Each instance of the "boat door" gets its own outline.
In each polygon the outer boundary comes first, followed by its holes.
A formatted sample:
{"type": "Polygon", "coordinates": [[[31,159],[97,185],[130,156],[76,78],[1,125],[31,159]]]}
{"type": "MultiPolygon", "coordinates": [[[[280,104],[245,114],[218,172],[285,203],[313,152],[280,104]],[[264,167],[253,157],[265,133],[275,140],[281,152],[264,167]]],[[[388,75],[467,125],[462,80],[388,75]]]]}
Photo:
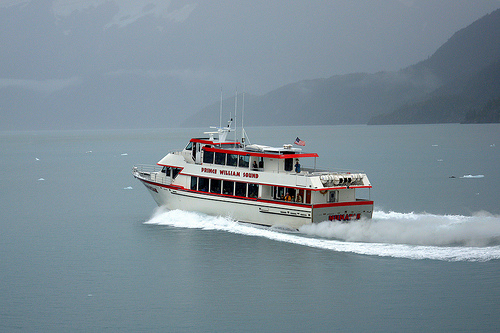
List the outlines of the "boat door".
{"type": "Polygon", "coordinates": [[[201,143],[199,143],[195,142],[193,148],[192,152],[193,156],[193,160],[194,160],[196,164],[201,164],[201,143]]]}

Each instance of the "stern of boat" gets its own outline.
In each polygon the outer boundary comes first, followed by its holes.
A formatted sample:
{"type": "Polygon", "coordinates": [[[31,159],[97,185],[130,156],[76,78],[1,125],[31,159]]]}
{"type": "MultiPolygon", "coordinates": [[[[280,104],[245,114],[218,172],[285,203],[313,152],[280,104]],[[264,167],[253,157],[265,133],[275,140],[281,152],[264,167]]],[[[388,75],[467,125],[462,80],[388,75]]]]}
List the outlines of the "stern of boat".
{"type": "Polygon", "coordinates": [[[318,223],[326,221],[333,221],[348,222],[363,219],[371,219],[373,212],[373,201],[357,201],[349,205],[336,206],[334,205],[317,205],[320,207],[313,207],[312,218],[312,223],[318,223]]]}

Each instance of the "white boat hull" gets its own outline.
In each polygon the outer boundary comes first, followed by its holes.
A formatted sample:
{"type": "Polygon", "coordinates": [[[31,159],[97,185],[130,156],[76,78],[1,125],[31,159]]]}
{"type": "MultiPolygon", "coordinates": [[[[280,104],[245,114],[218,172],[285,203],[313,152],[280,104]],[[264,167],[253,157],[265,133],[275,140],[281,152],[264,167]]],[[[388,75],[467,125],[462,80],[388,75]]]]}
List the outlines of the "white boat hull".
{"type": "Polygon", "coordinates": [[[308,205],[289,202],[220,196],[209,193],[201,193],[139,179],[146,187],[158,205],[173,210],[195,211],[211,215],[228,217],[238,221],[261,225],[297,229],[303,225],[331,220],[346,222],[363,218],[371,218],[373,207],[373,201],[363,201],[338,204],[308,205]]]}

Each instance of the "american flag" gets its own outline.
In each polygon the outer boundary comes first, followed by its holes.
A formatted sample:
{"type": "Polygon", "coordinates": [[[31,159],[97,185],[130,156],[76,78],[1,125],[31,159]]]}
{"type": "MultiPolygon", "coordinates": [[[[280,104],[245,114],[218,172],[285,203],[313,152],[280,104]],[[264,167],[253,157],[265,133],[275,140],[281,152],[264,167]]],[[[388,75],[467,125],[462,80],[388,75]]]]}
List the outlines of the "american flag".
{"type": "Polygon", "coordinates": [[[297,137],[294,143],[300,146],[305,146],[305,141],[299,139],[299,137],[297,137]]]}

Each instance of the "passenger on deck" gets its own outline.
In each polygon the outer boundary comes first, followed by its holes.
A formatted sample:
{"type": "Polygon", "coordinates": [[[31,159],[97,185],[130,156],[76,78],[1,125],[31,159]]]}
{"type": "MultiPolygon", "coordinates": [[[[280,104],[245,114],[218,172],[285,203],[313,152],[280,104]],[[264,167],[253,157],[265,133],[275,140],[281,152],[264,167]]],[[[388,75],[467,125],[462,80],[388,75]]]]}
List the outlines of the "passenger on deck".
{"type": "Polygon", "coordinates": [[[292,198],[288,192],[287,192],[285,197],[285,201],[292,201],[292,198]]]}
{"type": "Polygon", "coordinates": [[[300,173],[301,171],[301,166],[298,159],[296,161],[295,167],[295,171],[296,173],[300,173]]]}
{"type": "Polygon", "coordinates": [[[256,161],[254,161],[252,165],[252,170],[256,170],[254,171],[258,170],[258,167],[256,161]]]}

